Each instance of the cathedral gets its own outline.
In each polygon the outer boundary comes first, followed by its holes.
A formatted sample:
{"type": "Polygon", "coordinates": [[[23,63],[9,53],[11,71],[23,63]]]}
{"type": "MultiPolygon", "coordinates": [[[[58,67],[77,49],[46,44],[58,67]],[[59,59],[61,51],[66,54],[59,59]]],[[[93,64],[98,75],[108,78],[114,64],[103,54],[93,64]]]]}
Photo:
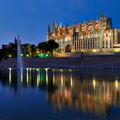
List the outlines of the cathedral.
{"type": "Polygon", "coordinates": [[[48,24],[47,37],[47,41],[51,39],[55,40],[59,45],[57,52],[61,53],[66,52],[103,52],[111,52],[120,51],[120,29],[113,29],[112,23],[112,19],[111,18],[107,18],[106,13],[104,16],[100,14],[99,20],[97,17],[97,20],[90,20],[90,22],[83,21],[85,22],[83,24],[78,22],[78,25],[76,25],[76,22],[70,26],[67,25],[63,27],[63,25],[64,24],[60,23],[59,28],[57,25],[55,19],[54,19],[52,31],[50,31],[50,28],[48,24]]]}

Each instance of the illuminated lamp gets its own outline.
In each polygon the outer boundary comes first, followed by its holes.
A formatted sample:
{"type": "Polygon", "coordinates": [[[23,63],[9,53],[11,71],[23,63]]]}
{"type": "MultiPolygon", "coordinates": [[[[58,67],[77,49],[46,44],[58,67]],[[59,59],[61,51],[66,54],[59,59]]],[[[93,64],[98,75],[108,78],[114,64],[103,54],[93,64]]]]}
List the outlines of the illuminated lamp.
{"type": "Polygon", "coordinates": [[[96,52],[96,49],[93,49],[93,52],[96,52]]]}
{"type": "Polygon", "coordinates": [[[8,56],[11,57],[11,55],[8,56]]]}
{"type": "Polygon", "coordinates": [[[44,55],[45,54],[41,53],[37,55],[40,57],[44,57],[44,55]]]}
{"type": "Polygon", "coordinates": [[[26,56],[29,57],[28,53],[26,56]]]}
{"type": "Polygon", "coordinates": [[[48,57],[50,55],[47,53],[46,52],[45,57],[48,57]]]}
{"type": "Polygon", "coordinates": [[[20,55],[23,56],[23,54],[20,55]]]}
{"type": "Polygon", "coordinates": [[[118,52],[120,50],[116,49],[115,52],[118,52]]]}

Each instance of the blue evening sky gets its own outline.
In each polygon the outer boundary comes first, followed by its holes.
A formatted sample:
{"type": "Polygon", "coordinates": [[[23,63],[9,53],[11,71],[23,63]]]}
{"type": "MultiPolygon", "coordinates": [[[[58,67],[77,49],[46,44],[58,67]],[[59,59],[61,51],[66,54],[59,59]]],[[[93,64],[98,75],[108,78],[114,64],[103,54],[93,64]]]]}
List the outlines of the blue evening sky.
{"type": "Polygon", "coordinates": [[[41,42],[46,41],[46,36],[48,24],[50,24],[51,31],[54,18],[56,19],[56,22],[59,27],[61,21],[62,23],[63,21],[63,25],[66,25],[68,23],[69,27],[75,20],[77,25],[79,20],[80,23],[83,23],[85,19],[85,21],[90,22],[90,19],[96,20],[99,16],[100,14],[100,10],[103,15],[106,13],[107,17],[111,17],[112,19],[113,28],[120,28],[120,0],[0,0],[0,47],[1,49],[2,44],[7,44],[10,42],[14,42],[14,38],[19,34],[21,41],[22,45],[24,43],[28,43],[37,45],[41,42]]]}

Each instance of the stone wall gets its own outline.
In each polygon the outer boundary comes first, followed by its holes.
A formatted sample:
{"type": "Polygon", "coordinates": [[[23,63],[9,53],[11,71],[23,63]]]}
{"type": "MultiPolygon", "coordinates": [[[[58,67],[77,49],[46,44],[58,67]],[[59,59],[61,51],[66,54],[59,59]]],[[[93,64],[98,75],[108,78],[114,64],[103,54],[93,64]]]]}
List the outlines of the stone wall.
{"type": "Polygon", "coordinates": [[[80,59],[79,66],[120,66],[120,55],[91,55],[89,56],[84,56],[84,57],[80,59]]]}
{"type": "MultiPolygon", "coordinates": [[[[78,65],[79,61],[80,61],[80,57],[51,57],[49,58],[23,58],[23,66],[28,67],[26,66],[30,67],[29,66],[33,67],[36,66],[34,67],[45,66],[65,66],[74,65],[78,65]]],[[[0,67],[11,67],[9,66],[13,67],[16,67],[17,65],[17,59],[15,58],[10,58],[6,60],[2,60],[0,63],[0,67]]]]}
{"type": "Polygon", "coordinates": [[[80,57],[81,56],[81,52],[67,52],[65,53],[56,53],[55,52],[54,57],[80,57]]]}
{"type": "MultiPolygon", "coordinates": [[[[83,66],[102,66],[100,67],[109,66],[113,66],[117,67],[118,65],[120,68],[120,55],[88,55],[90,56],[76,57],[59,57],[43,58],[23,58],[23,63],[24,67],[52,67],[52,66],[55,67],[69,67],[80,66],[78,67],[83,66]]],[[[15,58],[10,58],[6,60],[2,60],[0,63],[0,67],[16,67],[17,65],[17,59],[15,58]]]]}

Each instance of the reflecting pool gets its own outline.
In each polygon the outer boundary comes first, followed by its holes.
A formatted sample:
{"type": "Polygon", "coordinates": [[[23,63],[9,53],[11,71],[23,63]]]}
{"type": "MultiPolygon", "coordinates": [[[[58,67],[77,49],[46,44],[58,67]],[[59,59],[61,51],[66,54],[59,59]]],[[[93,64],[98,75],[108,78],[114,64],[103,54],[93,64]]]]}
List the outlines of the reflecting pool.
{"type": "Polygon", "coordinates": [[[111,120],[116,119],[120,119],[120,71],[116,70],[81,70],[63,69],[37,68],[15,69],[10,68],[8,69],[0,69],[0,120],[16,120],[22,119],[37,120],[41,119],[42,120],[50,119],[48,120],[59,119],[70,119],[78,120],[85,119],[107,119],[111,120]]]}

